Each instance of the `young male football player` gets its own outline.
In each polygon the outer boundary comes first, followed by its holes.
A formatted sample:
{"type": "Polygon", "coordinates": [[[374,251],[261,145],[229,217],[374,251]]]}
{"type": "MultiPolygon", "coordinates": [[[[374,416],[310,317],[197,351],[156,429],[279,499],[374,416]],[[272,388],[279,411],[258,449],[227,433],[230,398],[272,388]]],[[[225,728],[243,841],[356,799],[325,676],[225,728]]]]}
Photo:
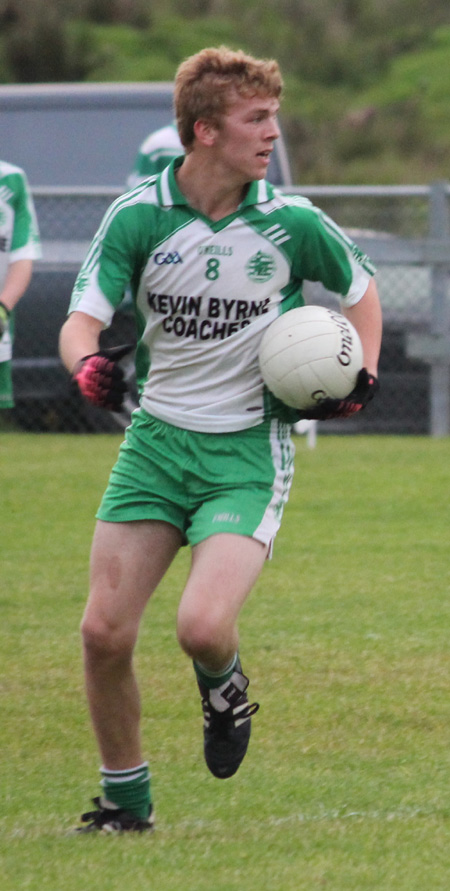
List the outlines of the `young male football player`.
{"type": "Polygon", "coordinates": [[[138,337],[136,364],[141,395],[98,512],[91,557],[91,589],[82,624],[87,695],[101,758],[102,795],[95,799],[95,810],[83,814],[84,831],[144,831],[152,828],[154,818],[148,766],[141,745],[139,693],[133,669],[133,653],[143,612],[152,594],[182,545],[191,545],[191,569],[177,609],[178,643],[193,662],[204,715],[204,753],[208,769],[219,779],[234,775],[247,751],[252,716],[258,707],[247,699],[248,682],[238,654],[238,614],[271,551],[292,481],[293,451],[290,433],[293,416],[264,389],[258,365],[258,350],[263,331],[281,313],[302,303],[302,280],[318,280],[341,297],[342,308],[362,337],[365,364],[354,391],[344,400],[326,400],[312,413],[321,417],[345,416],[364,407],[377,390],[377,365],[381,334],[381,313],[371,264],[332,221],[303,199],[285,197],[264,180],[278,130],[277,118],[282,87],[278,65],[223,48],[208,48],[182,62],[175,81],[175,111],[184,154],[160,174],[118,199],[105,215],[75,284],[69,316],[61,331],[61,355],[84,395],[94,403],[118,410],[125,387],[116,351],[102,351],[98,341],[131,281],[138,337]]]}
{"type": "Polygon", "coordinates": [[[0,409],[8,409],[14,406],[12,375],[12,355],[14,324],[14,308],[25,292],[31,280],[33,261],[41,256],[38,228],[34,206],[26,175],[22,169],[8,162],[0,161],[0,409]]]}

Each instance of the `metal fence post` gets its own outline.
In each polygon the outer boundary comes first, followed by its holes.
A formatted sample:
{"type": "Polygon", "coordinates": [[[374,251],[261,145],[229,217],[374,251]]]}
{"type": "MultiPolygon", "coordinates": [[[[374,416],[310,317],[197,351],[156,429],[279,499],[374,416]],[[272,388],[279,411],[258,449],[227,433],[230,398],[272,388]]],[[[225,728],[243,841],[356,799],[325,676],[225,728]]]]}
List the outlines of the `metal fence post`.
{"type": "MultiPolygon", "coordinates": [[[[444,356],[430,357],[430,432],[433,437],[442,437],[450,434],[450,366],[448,358],[444,356]]],[[[443,337],[449,334],[449,315],[447,297],[449,274],[449,267],[440,263],[434,263],[431,272],[431,314],[430,327],[432,336],[443,337]]],[[[429,235],[431,239],[450,241],[450,221],[448,197],[448,184],[444,182],[436,182],[431,185],[430,191],[429,220],[429,235]]]]}

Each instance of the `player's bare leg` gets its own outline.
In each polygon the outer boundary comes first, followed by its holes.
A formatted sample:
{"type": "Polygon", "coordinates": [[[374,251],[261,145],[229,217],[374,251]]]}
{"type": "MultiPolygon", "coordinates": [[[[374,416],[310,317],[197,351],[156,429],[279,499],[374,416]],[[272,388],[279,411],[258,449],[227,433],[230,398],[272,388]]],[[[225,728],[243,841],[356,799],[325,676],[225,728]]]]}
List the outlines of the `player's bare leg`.
{"type": "Polygon", "coordinates": [[[112,770],[122,770],[142,762],[139,725],[140,717],[140,699],[132,664],[132,658],[141,618],[148,600],[172,561],[181,543],[180,533],[171,524],[155,522],[107,523],[99,521],[94,536],[91,559],[91,591],[82,622],[87,695],[93,724],[103,761],[112,770]]]}
{"type": "Polygon", "coordinates": [[[180,645],[189,656],[213,671],[218,670],[228,663],[237,650],[238,642],[237,618],[244,603],[259,575],[266,560],[267,547],[250,537],[224,533],[209,536],[193,548],[191,570],[179,605],[177,629],[180,645]]]}
{"type": "Polygon", "coordinates": [[[229,534],[218,534],[210,537],[194,547],[191,571],[180,604],[178,616],[178,638],[183,649],[194,661],[204,714],[204,755],[209,769],[217,778],[228,778],[236,772],[246,753],[251,731],[251,717],[259,707],[256,703],[249,705],[247,695],[248,678],[243,674],[237,650],[239,641],[237,623],[239,612],[260,573],[267,554],[267,548],[251,538],[229,534]]]}
{"type": "Polygon", "coordinates": [[[143,760],[140,737],[140,697],[133,669],[132,659],[141,617],[149,598],[173,559],[181,543],[180,533],[172,525],[157,522],[100,523],[96,526],[91,557],[91,591],[82,623],[86,687],[92,721],[103,761],[101,769],[103,794],[92,800],[96,809],[84,813],[78,832],[148,832],[154,828],[154,812],[151,797],[149,765],[143,760]]]}

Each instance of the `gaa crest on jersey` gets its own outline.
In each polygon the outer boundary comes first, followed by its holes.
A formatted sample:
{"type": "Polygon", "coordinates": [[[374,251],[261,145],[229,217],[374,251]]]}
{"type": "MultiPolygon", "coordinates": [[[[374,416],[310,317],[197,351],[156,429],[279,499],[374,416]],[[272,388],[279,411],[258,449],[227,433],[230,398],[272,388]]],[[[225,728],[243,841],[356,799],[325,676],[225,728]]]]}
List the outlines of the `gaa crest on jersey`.
{"type": "Polygon", "coordinates": [[[178,252],[179,251],[163,251],[155,254],[154,258],[154,262],[159,266],[164,265],[169,265],[181,263],[183,262],[182,258],[178,252]]]}
{"type": "Polygon", "coordinates": [[[266,282],[275,276],[276,268],[276,263],[273,256],[262,251],[259,251],[250,258],[246,265],[247,276],[254,282],[266,282]]]}

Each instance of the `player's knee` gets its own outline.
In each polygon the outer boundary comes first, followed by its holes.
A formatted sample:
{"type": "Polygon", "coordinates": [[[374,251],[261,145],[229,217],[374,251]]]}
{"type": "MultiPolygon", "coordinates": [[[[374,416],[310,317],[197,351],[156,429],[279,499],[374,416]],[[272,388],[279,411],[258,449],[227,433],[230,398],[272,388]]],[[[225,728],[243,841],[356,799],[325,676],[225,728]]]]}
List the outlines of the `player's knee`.
{"type": "Polygon", "coordinates": [[[84,651],[88,657],[99,659],[111,658],[116,659],[128,658],[134,649],[135,637],[129,630],[92,616],[87,615],[83,619],[81,625],[81,633],[84,651]]]}
{"type": "Polygon", "coordinates": [[[228,629],[224,628],[222,623],[212,616],[198,615],[185,616],[178,617],[177,630],[177,635],[180,646],[188,656],[201,662],[207,660],[214,654],[228,648],[224,642],[228,642],[228,629]]]}

